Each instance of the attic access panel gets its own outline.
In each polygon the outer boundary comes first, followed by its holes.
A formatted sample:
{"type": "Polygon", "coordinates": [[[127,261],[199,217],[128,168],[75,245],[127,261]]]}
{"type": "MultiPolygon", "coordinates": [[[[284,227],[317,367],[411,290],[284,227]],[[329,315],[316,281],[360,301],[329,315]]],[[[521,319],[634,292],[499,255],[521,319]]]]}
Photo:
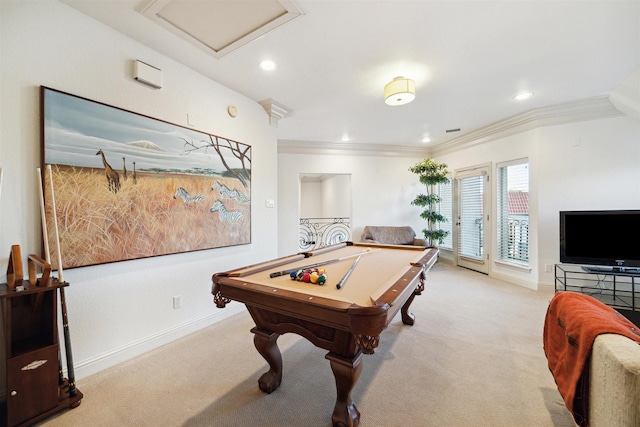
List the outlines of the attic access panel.
{"type": "Polygon", "coordinates": [[[221,57],[268,33],[278,27],[302,15],[302,11],[298,7],[293,0],[257,0],[235,1],[167,0],[150,0],[142,6],[140,13],[173,33],[195,45],[217,58],[221,57]]]}

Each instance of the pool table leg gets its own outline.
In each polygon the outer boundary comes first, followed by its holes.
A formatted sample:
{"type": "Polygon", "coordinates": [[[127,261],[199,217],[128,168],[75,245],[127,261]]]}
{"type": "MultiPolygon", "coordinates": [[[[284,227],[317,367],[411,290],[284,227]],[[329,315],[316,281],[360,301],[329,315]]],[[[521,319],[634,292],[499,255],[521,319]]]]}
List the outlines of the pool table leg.
{"type": "Polygon", "coordinates": [[[345,358],[334,353],[330,352],[325,356],[329,361],[334,374],[337,392],[337,398],[332,417],[333,427],[355,427],[359,425],[360,413],[356,407],[351,397],[351,392],[360,375],[362,367],[362,353],[358,352],[352,359],[345,358]]]}
{"type": "Polygon", "coordinates": [[[254,345],[258,351],[268,363],[270,367],[269,371],[263,374],[259,379],[259,388],[266,393],[271,393],[280,386],[282,378],[283,366],[281,353],[277,345],[277,340],[280,335],[276,333],[272,333],[261,330],[257,328],[250,329],[254,334],[254,345]]]}
{"type": "Polygon", "coordinates": [[[421,274],[420,279],[416,288],[411,296],[407,300],[403,306],[401,310],[402,322],[407,325],[413,325],[415,322],[415,315],[409,311],[412,303],[416,295],[420,295],[425,288],[425,275],[424,270],[421,274]]]}
{"type": "Polygon", "coordinates": [[[409,298],[403,306],[401,310],[402,322],[407,325],[413,325],[415,322],[415,316],[412,312],[408,311],[410,310],[410,306],[414,299],[416,294],[414,292],[409,298]]]}

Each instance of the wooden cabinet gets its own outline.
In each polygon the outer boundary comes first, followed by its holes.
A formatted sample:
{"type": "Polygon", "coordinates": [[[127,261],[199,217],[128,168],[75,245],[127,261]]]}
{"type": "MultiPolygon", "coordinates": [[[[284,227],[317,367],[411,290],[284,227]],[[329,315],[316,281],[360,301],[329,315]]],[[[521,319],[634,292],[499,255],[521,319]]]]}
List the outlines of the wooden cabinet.
{"type": "MultiPolygon", "coordinates": [[[[0,391],[4,398],[0,407],[0,425],[12,427],[31,424],[65,408],[78,406],[83,395],[63,377],[58,330],[58,292],[69,284],[49,279],[49,286],[33,286],[26,280],[21,283],[25,290],[19,291],[11,290],[5,285],[0,285],[0,319],[4,336],[2,351],[3,360],[0,369],[1,384],[0,391]]],[[[65,351],[69,352],[69,343],[65,341],[65,351]]]]}

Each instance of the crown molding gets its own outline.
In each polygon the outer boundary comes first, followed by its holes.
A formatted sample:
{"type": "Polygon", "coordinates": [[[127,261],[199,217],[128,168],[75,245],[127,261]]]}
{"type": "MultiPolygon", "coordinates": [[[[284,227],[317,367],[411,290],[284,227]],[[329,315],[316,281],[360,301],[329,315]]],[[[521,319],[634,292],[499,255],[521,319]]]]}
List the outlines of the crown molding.
{"type": "Polygon", "coordinates": [[[291,110],[287,107],[270,98],[259,103],[264,109],[267,113],[269,117],[269,122],[272,127],[278,127],[278,121],[283,118],[287,117],[290,111],[291,110]]]}
{"type": "Polygon", "coordinates": [[[610,99],[617,109],[636,120],[640,120],[640,68],[633,73],[622,83],[612,91],[610,99]]]}
{"type": "Polygon", "coordinates": [[[534,109],[508,118],[471,132],[431,148],[431,155],[437,156],[465,149],[480,144],[540,127],[565,124],[589,120],[614,117],[623,115],[611,102],[608,96],[600,96],[572,102],[534,109]]]}
{"type": "Polygon", "coordinates": [[[389,157],[417,157],[421,158],[428,157],[430,153],[428,147],[410,146],[402,146],[377,144],[337,143],[330,142],[308,141],[278,140],[278,154],[308,154],[331,155],[341,155],[389,157]]]}
{"type": "Polygon", "coordinates": [[[366,155],[400,157],[433,157],[461,150],[497,139],[540,127],[565,124],[582,121],[620,116],[625,115],[618,110],[607,96],[600,96],[572,102],[534,109],[505,119],[435,146],[430,147],[371,144],[341,143],[310,141],[278,140],[278,153],[301,154],[366,155]]]}

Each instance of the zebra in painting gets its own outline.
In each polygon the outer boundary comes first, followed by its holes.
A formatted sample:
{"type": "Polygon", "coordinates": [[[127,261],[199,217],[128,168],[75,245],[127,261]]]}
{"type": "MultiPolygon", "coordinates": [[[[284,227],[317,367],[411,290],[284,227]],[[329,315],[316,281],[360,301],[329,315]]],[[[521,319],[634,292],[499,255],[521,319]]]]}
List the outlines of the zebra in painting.
{"type": "Polygon", "coordinates": [[[213,191],[217,190],[222,198],[229,199],[236,199],[240,203],[245,204],[250,203],[251,200],[247,196],[236,189],[232,190],[225,185],[217,181],[216,180],[211,188],[212,192],[213,191]]]}
{"type": "Polygon", "coordinates": [[[173,197],[175,200],[179,197],[183,198],[184,203],[188,204],[193,202],[197,202],[201,201],[205,199],[205,197],[201,195],[191,195],[182,187],[178,187],[177,191],[176,192],[173,197]]]}
{"type": "Polygon", "coordinates": [[[228,211],[224,205],[223,205],[222,201],[218,199],[211,208],[210,211],[212,213],[218,210],[219,216],[219,220],[225,222],[230,221],[234,222],[238,221],[243,217],[243,213],[239,211],[228,211]]]}

